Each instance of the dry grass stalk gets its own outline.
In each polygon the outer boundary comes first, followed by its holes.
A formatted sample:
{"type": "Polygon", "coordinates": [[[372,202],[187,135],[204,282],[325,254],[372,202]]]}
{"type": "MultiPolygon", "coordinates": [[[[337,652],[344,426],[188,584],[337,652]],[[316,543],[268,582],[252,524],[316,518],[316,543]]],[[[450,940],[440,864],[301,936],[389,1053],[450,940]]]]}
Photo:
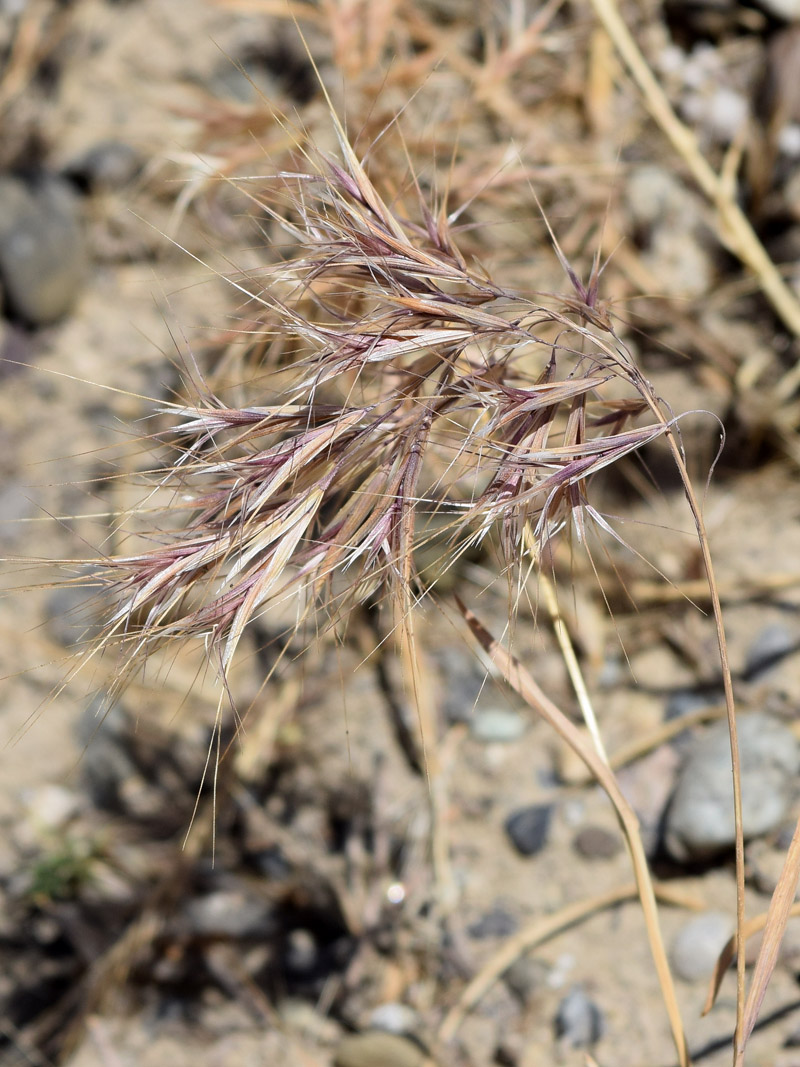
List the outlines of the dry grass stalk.
{"type": "Polygon", "coordinates": [[[742,1042],[738,1050],[737,1064],[743,1063],[746,1043],[756,1023],[768,984],[777,962],[780,945],[788,920],[793,911],[793,905],[800,875],[800,822],[798,822],[789,847],[782,871],[774,891],[764,923],[764,936],[756,961],[744,1013],[742,1042]]]}
{"type": "MultiPolygon", "coordinates": [[[[702,1014],[707,1014],[713,1007],[724,976],[731,964],[737,951],[738,938],[735,933],[728,941],[719,955],[710,983],[702,1014]]],[[[749,918],[745,924],[743,944],[750,938],[765,928],[770,915],[770,910],[749,918]]],[[[790,904],[787,918],[800,917],[800,902],[790,904]]]]}
{"type": "MultiPolygon", "coordinates": [[[[735,146],[719,176],[703,156],[691,131],[679,120],[622,18],[615,0],[592,0],[593,7],[637,83],[652,114],[690,169],[699,186],[718,211],[720,238],[756,276],[763,291],[785,324],[796,336],[800,336],[800,302],[777,270],[735,198],[735,146]]],[[[737,934],[743,943],[745,927],[744,865],[738,749],[730,676],[722,631],[719,597],[710,567],[706,537],[698,525],[714,615],[717,621],[730,733],[736,827],[737,907],[737,934]]],[[[746,1041],[752,1029],[777,952],[777,945],[770,966],[767,957],[745,1002],[745,954],[739,953],[737,960],[737,1019],[734,1054],[736,1064],[743,1062],[746,1041]]],[[[776,400],[787,401],[795,391],[800,380],[800,368],[796,367],[784,375],[776,390],[776,400]]],[[[774,935],[778,941],[786,920],[785,907],[776,906],[774,935]]],[[[797,858],[786,866],[792,867],[797,884],[797,858]]],[[[699,517],[699,509],[691,504],[695,519],[699,517]]]]}
{"type": "MultiPolygon", "coordinates": [[[[800,336],[800,301],[781,276],[736,200],[736,191],[733,182],[715,172],[699,149],[695,136],[678,118],[622,18],[615,0],[591,0],[593,7],[634,78],[653,116],[687,165],[701,189],[719,213],[719,239],[755,274],[763,291],[784,323],[796,336],[800,336]]],[[[786,400],[798,385],[797,372],[789,372],[777,391],[786,400]]]]}
{"type": "Polygon", "coordinates": [[[523,666],[496,641],[472,612],[459,602],[460,609],[475,638],[497,666],[506,680],[515,690],[562,738],[586,764],[613,804],[628,846],[652,955],[681,1067],[688,1067],[690,1060],[684,1029],[658,919],[655,893],[636,815],[621,791],[616,779],[602,756],[597,753],[567,716],[546,696],[523,666]]]}

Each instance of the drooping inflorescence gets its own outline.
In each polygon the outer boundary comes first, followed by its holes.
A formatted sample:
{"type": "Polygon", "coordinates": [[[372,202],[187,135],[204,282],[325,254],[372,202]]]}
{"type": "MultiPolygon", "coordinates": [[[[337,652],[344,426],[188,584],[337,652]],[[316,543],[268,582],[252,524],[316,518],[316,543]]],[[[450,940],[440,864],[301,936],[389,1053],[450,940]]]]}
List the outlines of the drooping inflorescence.
{"type": "Polygon", "coordinates": [[[259,203],[295,246],[292,257],[267,268],[262,276],[235,283],[261,308],[266,365],[253,406],[231,408],[209,393],[168,409],[179,454],[163,483],[178,490],[180,523],[148,550],[100,562],[100,571],[114,587],[117,605],[107,636],[121,639],[132,655],[166,639],[196,636],[208,641],[224,671],[249,620],[277,601],[295,598],[299,617],[315,603],[334,613],[382,588],[407,591],[414,581],[414,543],[428,514],[446,518],[454,558],[469,545],[495,534],[508,567],[523,557],[526,529],[540,547],[566,526],[583,538],[587,518],[605,524],[586,496],[587,482],[596,472],[665,432],[667,425],[624,347],[580,300],[545,303],[501,288],[460,253],[454,236],[456,215],[430,209],[413,182],[413,218],[399,196],[387,204],[344,139],[345,165],[322,160],[317,173],[280,174],[259,203]],[[643,427],[631,423],[648,408],[656,417],[643,427]]]}

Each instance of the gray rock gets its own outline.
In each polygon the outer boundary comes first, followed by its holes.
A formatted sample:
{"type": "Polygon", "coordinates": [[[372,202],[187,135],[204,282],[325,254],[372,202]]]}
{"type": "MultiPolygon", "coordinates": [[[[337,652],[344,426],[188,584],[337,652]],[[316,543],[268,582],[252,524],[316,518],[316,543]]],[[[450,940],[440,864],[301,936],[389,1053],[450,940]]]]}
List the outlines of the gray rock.
{"type": "MultiPolygon", "coordinates": [[[[727,722],[720,721],[703,732],[694,742],[682,770],[666,816],[664,841],[669,854],[678,861],[705,861],[734,846],[733,795],[727,722]]],[[[798,743],[793,734],[777,721],[762,713],[753,713],[737,719],[741,764],[744,834],[747,839],[759,836],[777,828],[785,817],[791,798],[792,785],[800,766],[798,743]]]]}
{"type": "Polygon", "coordinates": [[[307,930],[299,928],[291,931],[287,937],[284,956],[284,965],[287,972],[296,978],[312,974],[318,966],[320,954],[314,936],[307,930]]]}
{"type": "Polygon", "coordinates": [[[469,723],[472,718],[480,696],[486,685],[486,676],[485,671],[470,650],[463,646],[444,646],[440,649],[432,651],[443,681],[440,693],[441,707],[444,718],[449,724],[462,723],[469,723]]]}
{"type": "Polygon", "coordinates": [[[647,163],[633,170],[628,179],[626,190],[626,206],[632,220],[644,239],[642,259],[658,278],[662,292],[681,297],[699,296],[706,291],[714,276],[713,261],[700,238],[702,213],[699,200],[667,169],[647,163]]]}
{"type": "Polygon", "coordinates": [[[503,977],[506,985],[509,990],[524,1006],[529,1007],[538,993],[545,988],[550,967],[543,960],[526,955],[516,959],[506,971],[503,977]]]}
{"type": "Polygon", "coordinates": [[[273,909],[269,903],[237,888],[229,888],[216,891],[189,901],[184,910],[184,917],[192,933],[197,936],[243,939],[262,938],[274,936],[276,929],[276,921],[273,909]]]}
{"type": "Polygon", "coordinates": [[[758,0],[760,6],[773,15],[786,21],[800,21],[800,0],[758,0]]]}
{"type": "Polygon", "coordinates": [[[470,723],[470,732],[475,739],[485,742],[512,742],[520,738],[524,734],[526,723],[522,715],[513,709],[484,709],[476,712],[470,723]]]}
{"type": "Polygon", "coordinates": [[[81,799],[78,794],[59,785],[49,784],[36,789],[26,799],[27,817],[39,832],[52,833],[63,830],[79,812],[81,807],[81,799]]]}
{"type": "Polygon", "coordinates": [[[505,908],[496,904],[494,907],[468,926],[467,931],[470,937],[476,940],[491,938],[502,938],[511,936],[518,930],[519,924],[516,918],[505,908]]]}
{"type": "Polygon", "coordinates": [[[576,836],[573,842],[573,846],[578,854],[587,859],[611,859],[620,852],[622,845],[619,833],[614,833],[602,827],[591,825],[583,828],[576,836]]]}
{"type": "MultiPolygon", "coordinates": [[[[783,834],[779,833],[777,839],[773,842],[758,840],[750,842],[746,850],[745,860],[748,871],[748,882],[761,893],[770,896],[774,893],[784,869],[788,842],[782,843],[783,834]]],[[[800,899],[800,884],[795,889],[795,900],[800,899]]],[[[748,940],[748,950],[752,943],[748,940]]]]}
{"type": "Polygon", "coordinates": [[[722,691],[710,693],[691,689],[678,689],[669,694],[664,712],[664,721],[671,721],[681,718],[701,709],[724,702],[724,695],[722,691]]]}
{"type": "Polygon", "coordinates": [[[108,707],[102,695],[92,700],[78,722],[76,732],[79,743],[85,747],[80,766],[83,781],[94,803],[98,807],[114,811],[124,810],[123,791],[125,784],[137,779],[137,769],[126,748],[126,738],[130,714],[119,704],[108,707]]]}
{"type": "Polygon", "coordinates": [[[123,188],[135,179],[142,169],[142,161],[137,151],[126,143],[113,140],[105,140],[95,144],[70,164],[64,173],[72,181],[89,192],[109,191],[123,188]]]}
{"type": "Polygon", "coordinates": [[[552,805],[546,804],[540,804],[522,808],[511,814],[506,820],[505,828],[511,842],[520,854],[527,857],[535,854],[541,850],[547,842],[553,809],[552,805]]]}
{"type": "Polygon", "coordinates": [[[90,641],[98,632],[97,618],[99,603],[97,597],[97,589],[88,587],[88,578],[86,584],[68,584],[55,589],[47,599],[47,629],[50,636],[65,648],[90,641]]]}
{"type": "Polygon", "coordinates": [[[86,272],[86,250],[75,196],[67,182],[52,176],[42,176],[28,183],[14,177],[0,175],[0,280],[5,293],[6,307],[10,315],[33,327],[48,325],[61,319],[73,308],[82,287],[86,272]]]}
{"type": "Polygon", "coordinates": [[[720,953],[734,930],[734,924],[730,916],[723,913],[709,911],[691,919],[683,925],[673,941],[670,951],[670,960],[676,975],[686,982],[691,982],[708,978],[712,973],[720,953]]]}
{"type": "Polygon", "coordinates": [[[582,987],[576,985],[561,1001],[555,1019],[556,1034],[564,1043],[575,1048],[592,1047],[602,1036],[605,1029],[605,1022],[601,1010],[591,999],[582,987]]]}
{"type": "Polygon", "coordinates": [[[785,657],[799,646],[794,634],[783,624],[778,623],[766,626],[757,634],[747,653],[744,673],[748,681],[760,680],[785,657]]]}
{"type": "MultiPolygon", "coordinates": [[[[687,199],[685,188],[672,171],[654,164],[644,164],[632,169],[627,182],[625,204],[633,222],[639,227],[650,227],[662,224],[665,218],[672,222],[686,213],[687,199]]],[[[690,223],[695,223],[695,213],[693,209],[690,223]]],[[[690,202],[694,209],[694,202],[690,202]]]]}

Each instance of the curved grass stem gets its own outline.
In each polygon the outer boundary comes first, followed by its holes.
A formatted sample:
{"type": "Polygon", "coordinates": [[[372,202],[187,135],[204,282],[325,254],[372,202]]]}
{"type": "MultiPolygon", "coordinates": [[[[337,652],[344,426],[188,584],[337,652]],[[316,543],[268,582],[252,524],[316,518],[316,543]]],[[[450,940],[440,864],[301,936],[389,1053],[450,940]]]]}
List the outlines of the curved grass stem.
{"type": "Polygon", "coordinates": [[[540,570],[539,575],[539,582],[551,620],[556,638],[585,723],[598,754],[605,763],[609,765],[609,760],[602,737],[597,719],[584,677],[574,649],[567,625],[562,615],[555,586],[549,576],[540,570]]]}
{"type": "MultiPolygon", "coordinates": [[[[643,383],[642,393],[651,411],[665,426],[665,435],[678,470],[697,533],[711,602],[724,690],[726,713],[730,740],[734,806],[736,882],[736,927],[738,944],[744,944],[745,914],[745,880],[740,761],[733,687],[721,604],[705,522],[686,464],[682,449],[674,431],[666,420],[653,391],[643,383]]],[[[741,1064],[744,1052],[745,970],[745,953],[740,951],[737,955],[737,995],[736,1028],[734,1042],[734,1064],[741,1064]]]]}
{"type": "Polygon", "coordinates": [[[638,893],[645,921],[650,948],[681,1067],[688,1067],[690,1059],[674,985],[659,924],[654,888],[641,836],[638,818],[622,792],[612,771],[574,724],[546,695],[523,666],[495,640],[474,614],[456,597],[460,612],[481,646],[497,667],[506,681],[562,738],[583,761],[606,792],[616,811],[629,849],[638,893]]]}

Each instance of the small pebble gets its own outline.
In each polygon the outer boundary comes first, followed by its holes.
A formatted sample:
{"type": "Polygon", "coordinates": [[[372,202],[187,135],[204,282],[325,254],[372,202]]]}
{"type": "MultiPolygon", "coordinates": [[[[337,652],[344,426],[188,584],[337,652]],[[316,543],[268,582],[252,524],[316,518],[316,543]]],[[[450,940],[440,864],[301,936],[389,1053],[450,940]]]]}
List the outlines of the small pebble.
{"type": "Polygon", "coordinates": [[[445,645],[442,649],[432,650],[443,681],[440,697],[442,714],[448,724],[470,723],[479,698],[486,683],[486,675],[480,664],[468,649],[457,646],[453,647],[445,645]]]}
{"type": "Polygon", "coordinates": [[[661,224],[665,218],[672,220],[686,210],[687,199],[685,187],[669,169],[653,164],[643,164],[632,169],[627,180],[625,204],[634,224],[639,227],[651,227],[661,224]]]}
{"type": "Polygon", "coordinates": [[[471,938],[476,940],[509,937],[518,931],[519,924],[516,918],[507,910],[500,906],[496,906],[467,927],[467,932],[471,938]]]}
{"type": "Polygon", "coordinates": [[[692,231],[684,228],[665,226],[654,231],[649,248],[642,253],[642,261],[658,276],[663,293],[674,297],[685,298],[699,297],[707,292],[715,277],[712,257],[692,231]]]}
{"type": "Polygon", "coordinates": [[[546,985],[549,971],[549,967],[544,961],[528,955],[524,955],[515,960],[513,964],[506,970],[503,977],[506,985],[510,992],[526,1007],[530,1006],[534,998],[546,985]]]}
{"type": "Polygon", "coordinates": [[[51,784],[37,788],[27,800],[27,814],[33,825],[39,830],[51,832],[62,830],[75,816],[81,808],[81,799],[77,794],[61,786],[51,784]]]}
{"type": "Polygon", "coordinates": [[[363,1033],[345,1038],[339,1045],[333,1062],[335,1067],[433,1067],[433,1062],[417,1044],[401,1036],[376,1030],[363,1033]]]}
{"type": "Polygon", "coordinates": [[[290,876],[292,869],[290,862],[279,845],[272,845],[256,850],[249,857],[250,861],[264,878],[273,882],[279,882],[284,881],[290,876]]]}
{"type": "Polygon", "coordinates": [[[574,837],[573,846],[580,856],[590,860],[599,859],[611,859],[620,852],[622,845],[619,834],[598,826],[586,826],[574,837]]]}
{"type": "Polygon", "coordinates": [[[79,643],[84,643],[97,634],[96,615],[98,606],[97,592],[84,586],[66,585],[53,590],[47,601],[47,631],[54,640],[65,648],[69,648],[79,643]]]}
{"type": "MultiPolygon", "coordinates": [[[[748,873],[748,878],[752,883],[753,887],[763,894],[770,896],[774,893],[784,869],[788,844],[780,845],[779,840],[773,845],[763,840],[751,841],[747,847],[745,857],[748,873]]],[[[795,889],[795,900],[800,893],[800,884],[795,889]]]]}
{"type": "Polygon", "coordinates": [[[522,715],[512,709],[488,709],[475,712],[470,724],[470,731],[474,739],[485,742],[501,742],[508,743],[519,739],[525,731],[526,723],[522,715]]]}
{"type": "Polygon", "coordinates": [[[595,1044],[603,1035],[605,1028],[605,1021],[600,1009],[580,986],[575,986],[561,1001],[555,1019],[555,1029],[558,1038],[573,1048],[587,1048],[595,1044]]]}
{"type": "Polygon", "coordinates": [[[800,21],[800,0],[759,0],[760,6],[771,14],[788,22],[800,21]]]}
{"type": "Polygon", "coordinates": [[[313,973],[319,962],[319,953],[316,942],[312,934],[307,930],[298,928],[293,930],[288,934],[283,962],[286,970],[292,977],[296,978],[306,976],[313,973]]]}
{"type": "MultiPolygon", "coordinates": [[[[282,997],[279,1004],[280,1023],[289,1033],[311,1039],[317,1046],[332,1047],[339,1039],[341,1035],[339,1024],[319,1010],[314,1002],[296,997],[282,997]]],[[[263,1060],[258,1060],[259,1064],[263,1064],[263,1060]]]]}
{"type": "MultiPolygon", "coordinates": [[[[681,773],[666,815],[665,828],[665,845],[670,855],[677,861],[708,861],[718,854],[733,847],[735,838],[729,738],[726,722],[721,721],[708,728],[695,738],[681,773]]],[[[757,837],[777,828],[786,816],[800,762],[798,743],[792,732],[776,720],[761,712],[739,716],[738,729],[741,768],[743,830],[746,839],[757,837]]]]}
{"type": "Polygon", "coordinates": [[[730,916],[719,912],[709,911],[691,919],[682,926],[672,943],[670,951],[670,960],[676,975],[686,982],[691,982],[708,978],[712,974],[720,953],[734,930],[734,925],[730,916]]]}
{"type": "Polygon", "coordinates": [[[276,920],[271,904],[236,889],[224,889],[190,900],[183,911],[184,915],[192,933],[198,936],[224,937],[241,939],[246,938],[273,937],[276,931],[276,920]]]}
{"type": "Polygon", "coordinates": [[[67,182],[53,176],[42,176],[31,182],[8,176],[0,176],[0,274],[9,315],[32,327],[40,327],[54,323],[71,311],[82,288],[86,272],[86,250],[75,195],[67,182]]]}
{"type": "Polygon", "coordinates": [[[547,841],[554,807],[548,803],[526,807],[518,810],[510,815],[505,822],[505,830],[512,844],[521,855],[528,857],[537,853],[543,848],[547,841]]]}
{"type": "Polygon", "coordinates": [[[142,169],[142,161],[137,151],[126,143],[113,140],[105,140],[94,145],[69,165],[64,172],[66,177],[80,188],[90,193],[117,190],[123,188],[132,182],[142,169]]]}
{"type": "Polygon", "coordinates": [[[371,1029],[379,1030],[398,1035],[412,1034],[419,1028],[419,1018],[416,1012],[409,1006],[398,1002],[389,1002],[378,1006],[371,1013],[369,1017],[369,1025],[371,1029]]]}
{"type": "Polygon", "coordinates": [[[744,673],[747,681],[757,681],[763,677],[785,657],[798,647],[798,640],[787,627],[781,624],[773,624],[763,628],[756,636],[747,653],[744,673]]]}
{"type": "Polygon", "coordinates": [[[721,691],[717,693],[707,693],[692,689],[677,689],[669,694],[664,712],[664,720],[669,722],[683,717],[707,707],[724,702],[724,695],[721,691]]]}

